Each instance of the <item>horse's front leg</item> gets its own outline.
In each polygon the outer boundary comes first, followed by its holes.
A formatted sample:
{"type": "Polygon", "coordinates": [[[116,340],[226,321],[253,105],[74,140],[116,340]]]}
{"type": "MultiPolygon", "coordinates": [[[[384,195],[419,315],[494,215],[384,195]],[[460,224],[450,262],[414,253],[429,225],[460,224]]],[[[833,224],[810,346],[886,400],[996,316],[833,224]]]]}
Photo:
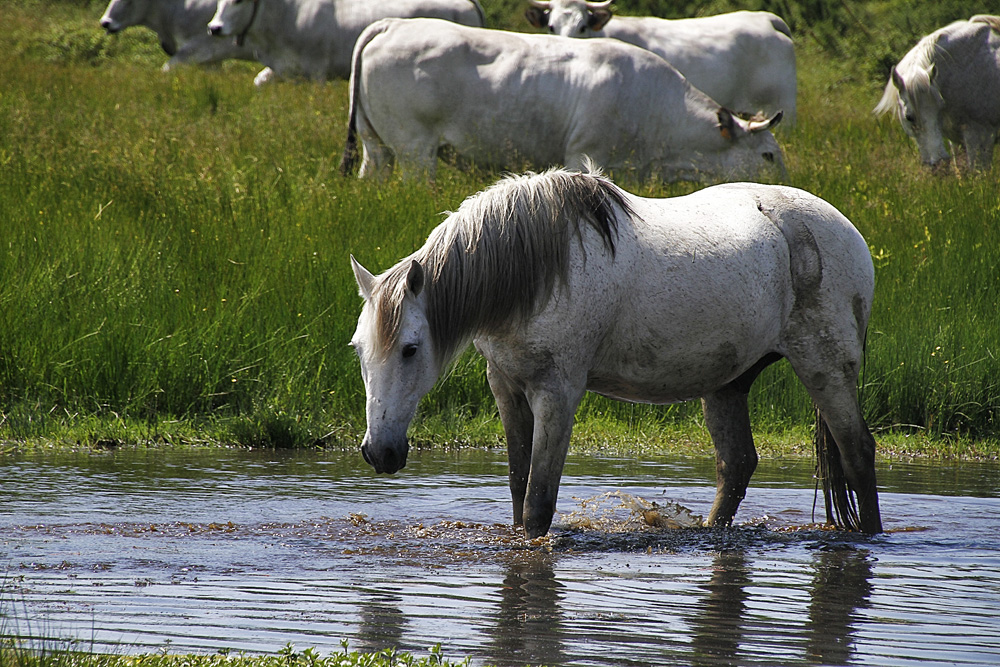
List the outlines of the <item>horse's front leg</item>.
{"type": "Polygon", "coordinates": [[[534,427],[530,469],[523,513],[525,534],[530,539],[545,535],[550,528],[555,511],[560,481],[570,441],[575,410],[580,398],[573,399],[561,394],[544,392],[533,396],[531,403],[534,420],[534,427]]]}
{"type": "Polygon", "coordinates": [[[522,391],[518,388],[492,364],[487,362],[487,377],[496,401],[501,421],[506,435],[509,469],[509,480],[513,509],[513,522],[515,526],[523,525],[523,511],[530,470],[534,421],[531,409],[522,391]]]}
{"type": "Polygon", "coordinates": [[[716,450],[717,472],[717,490],[715,499],[708,518],[705,523],[709,526],[730,526],[741,501],[745,496],[747,487],[758,462],[758,458],[753,441],[748,409],[747,394],[739,389],[727,387],[706,396],[702,400],[706,424],[716,450]]]}

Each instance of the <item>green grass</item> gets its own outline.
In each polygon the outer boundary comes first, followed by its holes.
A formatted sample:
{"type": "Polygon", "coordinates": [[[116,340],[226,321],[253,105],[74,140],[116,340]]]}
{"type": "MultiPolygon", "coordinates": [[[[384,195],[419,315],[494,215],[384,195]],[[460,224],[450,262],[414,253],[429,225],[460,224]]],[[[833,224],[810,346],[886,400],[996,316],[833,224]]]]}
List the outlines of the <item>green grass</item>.
{"type": "Polygon", "coordinates": [[[345,641],[342,651],[324,656],[310,647],[299,652],[290,644],[272,655],[258,656],[219,654],[211,655],[189,654],[180,655],[156,654],[127,655],[58,649],[54,650],[25,648],[14,639],[0,639],[0,667],[461,667],[469,665],[469,659],[456,663],[445,659],[439,647],[433,647],[428,655],[423,657],[390,649],[372,653],[349,651],[345,641]]]}
{"type": "MultiPolygon", "coordinates": [[[[382,270],[421,244],[443,215],[496,177],[443,168],[436,186],[394,180],[380,186],[336,174],[345,133],[346,84],[283,83],[257,91],[251,84],[255,66],[243,63],[164,74],[157,70],[165,59],[149,31],[136,29],[108,38],[96,27],[104,2],[16,0],[5,4],[0,67],[0,381],[0,438],[8,447],[222,442],[254,446],[353,445],[364,430],[363,391],[355,358],[347,346],[360,306],[347,258],[352,252],[370,269],[382,270]]],[[[915,14],[897,1],[853,7],[854,14],[885,21],[892,29],[869,40],[840,5],[793,3],[800,60],[799,126],[779,129],[792,184],[817,193],[842,210],[866,236],[877,265],[877,288],[861,392],[866,413],[888,450],[922,451],[939,456],[997,457],[1000,421],[1000,212],[996,173],[931,175],[919,165],[915,147],[895,124],[870,115],[881,91],[885,59],[931,28],[952,2],[915,14]]],[[[697,403],[662,407],[628,405],[588,396],[580,412],[577,447],[642,448],[706,446],[697,403]]],[[[424,402],[413,430],[419,443],[495,443],[501,436],[480,359],[469,354],[424,402]]],[[[755,387],[751,405],[764,449],[795,450],[807,438],[812,406],[785,363],[767,370],[755,387]]],[[[519,3],[485,1],[487,12],[500,27],[521,28],[519,3]]],[[[643,194],[671,197],[698,186],[631,182],[626,176],[620,184],[643,194]]]]}

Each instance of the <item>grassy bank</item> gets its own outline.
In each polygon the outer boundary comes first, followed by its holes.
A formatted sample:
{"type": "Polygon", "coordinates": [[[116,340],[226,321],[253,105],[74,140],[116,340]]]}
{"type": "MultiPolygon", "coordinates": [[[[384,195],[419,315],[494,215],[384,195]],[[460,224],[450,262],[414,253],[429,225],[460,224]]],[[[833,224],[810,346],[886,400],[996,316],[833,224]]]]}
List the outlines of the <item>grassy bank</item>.
{"type": "MultiPolygon", "coordinates": [[[[343,144],[347,97],[345,84],[284,83],[255,91],[249,63],[161,74],[162,56],[150,32],[138,28],[109,39],[96,27],[104,2],[17,0],[4,6],[7,27],[0,37],[0,387],[0,438],[6,447],[220,442],[254,446],[354,445],[364,429],[363,392],[355,358],[347,346],[360,305],[346,257],[352,252],[372,270],[383,270],[419,245],[442,215],[496,177],[444,169],[436,186],[392,181],[381,186],[340,177],[335,171],[343,144]]],[[[886,452],[995,458],[1000,437],[1000,212],[996,173],[931,175],[919,165],[915,147],[893,123],[872,118],[889,56],[901,57],[912,38],[938,26],[955,4],[944,3],[917,15],[898,2],[861,5],[845,15],[843,3],[817,19],[823,3],[785,7],[797,24],[800,75],[799,125],[778,131],[790,172],[789,183],[817,193],[846,213],[866,237],[876,262],[877,286],[861,392],[866,414],[886,452]],[[861,20],[875,17],[893,27],[867,39],[861,20]]],[[[589,396],[580,410],[578,447],[705,448],[697,403],[662,407],[627,405],[589,396]]],[[[439,443],[496,442],[501,435],[480,360],[469,354],[424,402],[413,430],[418,441],[439,443]]],[[[810,402],[785,363],[770,368],[755,386],[751,404],[764,448],[788,452],[803,446],[812,417],[810,402]]],[[[630,182],[626,175],[619,183],[645,195],[670,196],[690,192],[698,186],[630,182]]],[[[517,2],[483,2],[494,23],[520,28],[517,2]]]]}
{"type": "Polygon", "coordinates": [[[20,647],[14,640],[0,640],[0,667],[460,667],[468,665],[468,661],[454,662],[444,658],[439,647],[432,648],[427,656],[419,657],[409,653],[388,650],[372,653],[349,651],[345,644],[342,652],[323,656],[311,648],[296,652],[291,644],[273,655],[263,656],[228,655],[168,655],[158,654],[124,655],[61,650],[32,650],[20,647]]]}

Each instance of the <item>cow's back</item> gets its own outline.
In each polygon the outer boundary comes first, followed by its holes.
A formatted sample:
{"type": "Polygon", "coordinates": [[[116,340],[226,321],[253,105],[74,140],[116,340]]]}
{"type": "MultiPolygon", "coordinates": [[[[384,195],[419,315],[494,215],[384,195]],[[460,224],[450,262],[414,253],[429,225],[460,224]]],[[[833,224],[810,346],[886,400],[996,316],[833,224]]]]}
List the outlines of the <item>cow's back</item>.
{"type": "MultiPolygon", "coordinates": [[[[368,117],[388,145],[398,147],[431,140],[453,146],[464,156],[482,165],[505,166],[520,162],[540,167],[563,163],[568,145],[588,132],[582,126],[596,128],[595,121],[619,120],[615,127],[604,129],[605,136],[622,125],[622,114],[631,114],[635,100],[622,100],[621,91],[630,88],[615,50],[623,45],[612,44],[610,49],[578,48],[583,43],[565,38],[476,29],[431,19],[389,20],[378,23],[387,28],[368,45],[361,56],[361,94],[368,117]]],[[[646,59],[656,57],[628,46],[646,59]]],[[[658,90],[648,78],[649,91],[658,90]]]]}
{"type": "Polygon", "coordinates": [[[458,155],[481,165],[508,168],[582,167],[588,156],[607,169],[625,168],[671,180],[735,173],[750,175],[751,164],[781,165],[780,150],[770,132],[750,131],[748,124],[720,129],[721,124],[734,122],[715,101],[693,87],[671,65],[651,52],[613,39],[578,40],[564,37],[470,28],[434,19],[386,19],[370,26],[358,41],[352,78],[351,128],[356,127],[366,147],[362,176],[383,169],[387,147],[406,171],[434,173],[438,148],[450,145],[458,155]]]}
{"type": "Polygon", "coordinates": [[[367,26],[382,18],[436,18],[474,27],[482,27],[484,20],[481,7],[472,0],[380,0],[376,2],[369,0],[335,0],[338,27],[353,34],[354,41],[367,26]]]}
{"type": "Polygon", "coordinates": [[[696,87],[720,103],[735,110],[748,112],[784,110],[789,121],[794,122],[797,88],[794,46],[787,26],[781,18],[769,12],[738,11],[709,17],[670,20],[651,17],[615,17],[604,27],[603,34],[652,51],[672,64],[696,87]]]}

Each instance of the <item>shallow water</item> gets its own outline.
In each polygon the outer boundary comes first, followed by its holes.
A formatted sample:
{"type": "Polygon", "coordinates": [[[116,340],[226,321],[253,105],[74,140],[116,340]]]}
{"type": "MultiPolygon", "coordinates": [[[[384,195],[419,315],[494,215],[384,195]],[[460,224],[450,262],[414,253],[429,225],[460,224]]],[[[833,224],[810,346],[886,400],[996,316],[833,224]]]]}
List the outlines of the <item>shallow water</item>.
{"type": "Polygon", "coordinates": [[[611,491],[662,504],[677,502],[698,514],[707,513],[715,490],[712,457],[641,461],[575,456],[568,461],[561,489],[557,529],[546,539],[527,543],[511,527],[505,461],[498,452],[412,452],[408,467],[395,477],[376,476],[355,453],[286,454],[271,452],[128,452],[94,456],[0,458],[0,563],[7,572],[2,589],[2,633],[76,641],[79,647],[130,653],[147,651],[271,653],[287,644],[334,653],[345,638],[353,651],[395,646],[421,655],[438,642],[452,660],[470,656],[474,665],[864,665],[1000,665],[1000,467],[986,464],[899,464],[879,470],[885,535],[869,538],[809,528],[815,496],[809,461],[762,462],[732,530],[650,529],[604,494],[611,491]]]}

